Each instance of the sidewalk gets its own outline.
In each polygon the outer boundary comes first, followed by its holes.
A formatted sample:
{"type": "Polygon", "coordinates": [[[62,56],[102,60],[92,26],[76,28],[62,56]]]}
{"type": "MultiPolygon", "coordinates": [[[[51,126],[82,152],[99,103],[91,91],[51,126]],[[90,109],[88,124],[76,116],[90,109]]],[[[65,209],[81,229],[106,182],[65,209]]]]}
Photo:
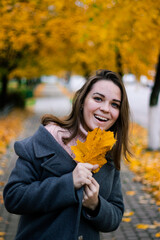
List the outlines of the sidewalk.
{"type": "MultiPolygon", "coordinates": [[[[19,216],[12,214],[8,213],[5,208],[3,202],[2,198],[3,190],[4,185],[7,181],[11,171],[13,168],[17,159],[17,157],[15,153],[14,154],[13,146],[14,142],[12,142],[9,147],[6,154],[0,159],[0,165],[3,170],[5,173],[4,175],[0,175],[0,224],[0,240],[13,240],[16,233],[18,222],[19,216]]],[[[31,135],[35,132],[39,125],[40,120],[40,116],[37,115],[33,115],[33,116],[27,119],[24,124],[24,129],[22,133],[20,135],[17,140],[18,140],[22,139],[31,135]]]]}
{"type": "MultiPolygon", "coordinates": [[[[129,171],[127,167],[123,164],[121,173],[122,185],[122,189],[124,197],[125,207],[125,211],[130,212],[134,212],[134,214],[130,217],[131,221],[129,222],[122,222],[117,230],[111,233],[105,233],[101,234],[101,240],[149,240],[160,239],[155,237],[155,233],[160,232],[160,226],[156,228],[153,228],[153,223],[156,221],[160,223],[160,213],[151,196],[142,191],[143,186],[139,183],[132,181],[134,174],[129,171]],[[143,224],[149,224],[150,228],[143,230],[136,228],[136,224],[143,224]],[[132,196],[125,193],[129,192],[135,195],[132,196]]],[[[2,200],[2,195],[3,187],[8,178],[9,175],[15,164],[17,158],[13,150],[13,142],[9,147],[6,155],[4,155],[0,162],[5,174],[0,176],[0,191],[1,195],[0,214],[0,240],[13,240],[16,232],[19,217],[15,215],[8,213],[5,209],[2,200]],[[4,237],[2,233],[6,233],[4,237]]],[[[45,99],[44,109],[39,110],[38,105],[36,105],[35,114],[31,117],[26,120],[24,124],[24,130],[18,138],[18,139],[22,139],[31,135],[35,132],[38,127],[40,123],[40,118],[42,114],[43,114],[53,110],[48,107],[52,107],[53,101],[57,110],[53,113],[59,115],[57,116],[62,116],[65,111],[66,114],[67,108],[65,104],[68,100],[63,96],[61,94],[57,88],[56,90],[56,85],[54,85],[54,98],[52,95],[52,99],[48,104],[47,100],[48,96],[42,98],[45,99]]],[[[46,96],[48,88],[51,93],[51,86],[46,86],[45,91],[46,96]]],[[[40,105],[42,108],[42,99],[40,99],[40,105]]]]}
{"type": "Polygon", "coordinates": [[[120,226],[119,227],[115,232],[109,233],[103,233],[102,236],[102,240],[149,240],[160,239],[155,237],[155,234],[160,231],[160,226],[157,228],[152,228],[155,221],[156,221],[160,223],[160,211],[159,213],[158,208],[155,204],[154,201],[149,194],[145,193],[142,189],[143,185],[137,182],[132,181],[134,174],[128,170],[128,168],[124,165],[122,165],[121,175],[122,187],[123,194],[125,207],[125,212],[134,212],[133,216],[128,217],[132,220],[129,222],[121,222],[120,226]],[[146,224],[150,225],[151,228],[146,229],[144,230],[135,228],[137,224],[146,224]],[[126,195],[127,191],[131,193],[131,195],[126,195]],[[134,195],[132,197],[132,194],[136,194],[134,195]]]}

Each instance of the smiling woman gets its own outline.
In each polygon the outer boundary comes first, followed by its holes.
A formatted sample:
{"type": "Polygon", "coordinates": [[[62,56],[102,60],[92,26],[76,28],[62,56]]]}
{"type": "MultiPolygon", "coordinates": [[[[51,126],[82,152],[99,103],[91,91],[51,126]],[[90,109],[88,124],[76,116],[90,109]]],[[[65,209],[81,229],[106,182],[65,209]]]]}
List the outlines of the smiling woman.
{"type": "MultiPolygon", "coordinates": [[[[21,215],[20,221],[16,237],[16,240],[38,240],[50,239],[59,240],[76,240],[80,239],[87,240],[100,240],[99,232],[109,232],[115,230],[119,225],[123,216],[124,208],[120,179],[120,162],[122,154],[125,158],[130,152],[128,146],[129,110],[127,95],[122,81],[116,73],[106,70],[99,70],[92,76],[87,81],[75,94],[71,114],[64,119],[59,119],[52,115],[45,115],[42,119],[42,124],[34,135],[29,138],[15,143],[15,149],[16,153],[19,157],[16,165],[4,190],[4,200],[6,208],[13,213],[21,215]],[[74,154],[71,150],[71,146],[76,146],[77,140],[85,142],[89,132],[98,127],[106,131],[113,131],[112,135],[116,138],[116,142],[111,150],[105,149],[107,163],[97,172],[95,170],[99,168],[99,164],[92,164],[87,162],[83,163],[74,160],[74,154]]],[[[96,162],[100,162],[101,156],[98,155],[96,162]]]]}
{"type": "Polygon", "coordinates": [[[116,85],[111,81],[102,80],[97,82],[96,82],[91,90],[88,94],[84,102],[83,109],[84,107],[83,114],[85,124],[84,127],[87,131],[90,131],[97,127],[101,128],[102,129],[107,130],[115,123],[119,116],[121,99],[121,92],[118,86],[116,85]]]}

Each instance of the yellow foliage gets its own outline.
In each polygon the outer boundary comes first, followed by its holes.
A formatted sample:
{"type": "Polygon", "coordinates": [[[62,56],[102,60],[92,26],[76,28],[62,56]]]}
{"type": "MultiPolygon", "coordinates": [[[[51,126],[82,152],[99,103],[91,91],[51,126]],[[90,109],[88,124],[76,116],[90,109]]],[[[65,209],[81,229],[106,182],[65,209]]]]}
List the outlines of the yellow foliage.
{"type": "Polygon", "coordinates": [[[160,183],[160,160],[159,162],[160,156],[160,152],[158,151],[150,151],[146,150],[147,148],[147,143],[148,135],[147,130],[137,124],[134,124],[133,127],[131,134],[132,138],[131,140],[133,145],[132,149],[134,154],[135,154],[135,157],[131,158],[130,159],[129,167],[132,171],[136,173],[138,177],[134,177],[135,181],[141,181],[144,185],[145,183],[145,190],[152,194],[155,198],[157,202],[157,206],[160,199],[160,187],[159,189],[160,183]]]}
{"type": "Polygon", "coordinates": [[[5,59],[9,56],[11,61],[17,59],[17,51],[23,59],[19,60],[23,63],[11,74],[11,78],[17,74],[29,77],[42,74],[43,73],[54,74],[63,70],[72,71],[81,74],[85,74],[98,68],[107,68],[117,71],[116,58],[116,46],[120,49],[124,71],[130,71],[138,75],[143,74],[148,74],[148,70],[152,69],[156,63],[158,51],[160,43],[159,36],[159,27],[160,23],[159,12],[159,2],[150,0],[134,1],[127,0],[123,1],[100,0],[94,1],[90,0],[84,1],[65,0],[57,1],[46,0],[40,1],[36,0],[24,1],[17,0],[11,1],[1,0],[1,4],[0,13],[1,17],[0,34],[0,56],[5,59]],[[152,48],[147,47],[152,42],[152,48]]]}
{"type": "Polygon", "coordinates": [[[130,222],[131,220],[131,218],[123,217],[122,220],[124,222],[130,222]]]}
{"type": "Polygon", "coordinates": [[[78,140],[77,141],[77,146],[71,146],[71,148],[74,153],[76,157],[75,158],[76,161],[84,163],[99,164],[99,168],[94,171],[94,172],[98,172],[100,169],[107,161],[105,157],[107,151],[111,150],[111,149],[116,141],[114,138],[113,133],[109,131],[107,132],[104,130],[99,129],[101,128],[95,128],[93,131],[89,132],[88,133],[86,141],[83,143],[78,140]]]}
{"type": "MultiPolygon", "coordinates": [[[[149,228],[150,229],[154,229],[160,226],[160,224],[155,221],[154,222],[152,225],[141,223],[136,225],[136,226],[138,229],[142,229],[145,230],[149,228]]],[[[158,234],[154,235],[158,237],[159,235],[159,233],[156,233],[158,234]]]]}
{"type": "Polygon", "coordinates": [[[4,232],[0,232],[0,236],[5,236],[7,234],[4,232]]]}
{"type": "Polygon", "coordinates": [[[1,168],[0,171],[0,175],[4,175],[4,172],[1,168]]]}
{"type": "Polygon", "coordinates": [[[159,232],[155,234],[156,239],[157,238],[160,237],[160,232],[159,232]]]}
{"type": "Polygon", "coordinates": [[[139,229],[144,229],[144,230],[150,227],[149,226],[148,224],[138,224],[135,226],[139,229]]]}
{"type": "Polygon", "coordinates": [[[130,212],[124,212],[124,217],[128,217],[133,215],[135,213],[132,211],[130,212]]]}
{"type": "Polygon", "coordinates": [[[135,191],[127,191],[126,194],[127,195],[131,196],[135,195],[135,191]]]}
{"type": "MultiPolygon", "coordinates": [[[[27,117],[29,113],[25,111],[19,110],[13,110],[8,116],[1,118],[0,119],[0,154],[5,154],[6,152],[7,147],[11,141],[12,140],[19,134],[22,129],[22,124],[23,120],[27,117]]],[[[3,173],[1,169],[0,171],[0,175],[4,174],[3,173]]]]}
{"type": "Polygon", "coordinates": [[[42,96],[42,92],[45,86],[45,83],[42,83],[38,84],[39,85],[35,88],[34,93],[34,97],[38,97],[42,96]]]}

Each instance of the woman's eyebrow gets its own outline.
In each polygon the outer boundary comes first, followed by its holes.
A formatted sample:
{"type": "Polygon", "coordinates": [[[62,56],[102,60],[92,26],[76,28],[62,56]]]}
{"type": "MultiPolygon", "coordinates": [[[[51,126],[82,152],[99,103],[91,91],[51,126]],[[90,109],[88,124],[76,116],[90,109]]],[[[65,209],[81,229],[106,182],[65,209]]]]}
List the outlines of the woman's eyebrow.
{"type": "Polygon", "coordinates": [[[113,101],[121,103],[121,100],[115,99],[113,99],[113,101]]]}
{"type": "Polygon", "coordinates": [[[100,96],[105,98],[105,95],[104,95],[100,93],[96,92],[92,94],[94,95],[98,95],[96,94],[100,95],[100,96]]]}
{"type": "MultiPolygon", "coordinates": [[[[105,98],[105,95],[104,95],[100,93],[97,92],[93,93],[93,95],[97,95],[97,94],[104,98],[105,98]]],[[[121,103],[121,100],[115,99],[113,99],[113,101],[121,103]]]]}

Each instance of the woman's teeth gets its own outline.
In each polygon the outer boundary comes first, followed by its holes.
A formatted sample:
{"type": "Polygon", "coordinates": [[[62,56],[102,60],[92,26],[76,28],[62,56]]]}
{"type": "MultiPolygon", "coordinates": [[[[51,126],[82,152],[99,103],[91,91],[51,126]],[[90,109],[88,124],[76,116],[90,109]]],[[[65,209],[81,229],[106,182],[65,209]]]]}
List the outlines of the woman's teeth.
{"type": "Polygon", "coordinates": [[[100,120],[101,121],[105,121],[105,122],[109,119],[96,115],[94,115],[96,119],[100,120]]]}

